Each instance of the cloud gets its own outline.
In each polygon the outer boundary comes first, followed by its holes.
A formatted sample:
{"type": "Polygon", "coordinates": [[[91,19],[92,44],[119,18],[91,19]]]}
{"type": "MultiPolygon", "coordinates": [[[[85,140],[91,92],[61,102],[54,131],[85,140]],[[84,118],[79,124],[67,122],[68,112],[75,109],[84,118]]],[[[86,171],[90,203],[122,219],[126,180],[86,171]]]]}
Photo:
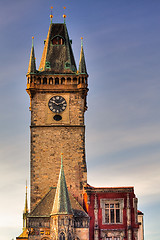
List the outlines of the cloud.
{"type": "Polygon", "coordinates": [[[158,123],[157,125],[151,126],[136,127],[128,129],[118,127],[114,129],[111,129],[107,128],[103,129],[103,128],[98,131],[97,129],[92,129],[87,136],[87,144],[88,150],[90,154],[90,158],[101,155],[107,155],[112,153],[121,152],[125,150],[142,147],[148,145],[159,144],[160,142],[160,137],[159,133],[156,129],[160,129],[160,125],[158,123]]]}

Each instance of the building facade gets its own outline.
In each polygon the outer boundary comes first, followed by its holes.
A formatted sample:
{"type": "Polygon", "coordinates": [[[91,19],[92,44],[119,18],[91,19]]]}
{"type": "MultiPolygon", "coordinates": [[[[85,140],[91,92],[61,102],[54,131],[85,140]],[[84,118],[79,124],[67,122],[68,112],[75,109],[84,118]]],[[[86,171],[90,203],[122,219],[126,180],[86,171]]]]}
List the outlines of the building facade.
{"type": "Polygon", "coordinates": [[[24,219],[23,232],[17,239],[40,240],[97,240],[101,239],[108,240],[142,240],[143,223],[138,221],[137,206],[137,199],[134,193],[134,187],[104,188],[94,188],[87,183],[87,173],[85,153],[85,132],[84,115],[87,107],[88,78],[83,47],[83,42],[81,42],[81,51],[78,71],[77,69],[72,49],[72,42],[69,36],[65,22],[63,23],[53,23],[51,22],[47,37],[44,43],[44,48],[39,68],[37,71],[36,66],[33,39],[27,77],[27,92],[30,97],[31,125],[30,124],[31,140],[31,151],[30,170],[31,182],[30,213],[28,213],[28,208],[26,202],[23,218],[24,219]],[[61,165],[60,162],[60,153],[61,155],[61,165]]]}

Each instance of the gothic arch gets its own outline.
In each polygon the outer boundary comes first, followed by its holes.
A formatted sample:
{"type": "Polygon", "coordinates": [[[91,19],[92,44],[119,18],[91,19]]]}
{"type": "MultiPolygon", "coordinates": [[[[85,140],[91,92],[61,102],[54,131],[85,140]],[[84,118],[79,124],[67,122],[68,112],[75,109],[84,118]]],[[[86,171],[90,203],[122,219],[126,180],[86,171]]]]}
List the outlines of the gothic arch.
{"type": "Polygon", "coordinates": [[[68,240],[72,240],[72,235],[69,231],[68,238],[68,240]]]}
{"type": "Polygon", "coordinates": [[[64,232],[61,232],[59,236],[59,240],[65,240],[65,236],[64,232]]]}

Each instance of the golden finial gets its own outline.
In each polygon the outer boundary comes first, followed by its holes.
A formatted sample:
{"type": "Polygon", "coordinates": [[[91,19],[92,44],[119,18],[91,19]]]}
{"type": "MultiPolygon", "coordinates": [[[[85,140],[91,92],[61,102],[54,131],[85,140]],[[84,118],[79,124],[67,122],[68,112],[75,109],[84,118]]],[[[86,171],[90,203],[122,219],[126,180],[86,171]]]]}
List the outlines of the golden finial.
{"type": "Polygon", "coordinates": [[[83,46],[83,37],[81,37],[81,46],[83,46]]]}
{"type": "MultiPolygon", "coordinates": [[[[64,18],[64,22],[65,24],[66,15],[64,13],[63,18],[64,18]]],[[[63,7],[65,11],[66,8],[67,7],[63,7]]]]}
{"type": "Polygon", "coordinates": [[[34,37],[32,35],[32,48],[34,44],[34,37]]]}
{"type": "Polygon", "coordinates": [[[52,11],[53,7],[51,5],[51,12],[50,16],[51,22],[52,24],[52,17],[53,19],[52,11]]]}
{"type": "Polygon", "coordinates": [[[26,192],[28,187],[27,186],[27,179],[26,182],[26,192]]]}

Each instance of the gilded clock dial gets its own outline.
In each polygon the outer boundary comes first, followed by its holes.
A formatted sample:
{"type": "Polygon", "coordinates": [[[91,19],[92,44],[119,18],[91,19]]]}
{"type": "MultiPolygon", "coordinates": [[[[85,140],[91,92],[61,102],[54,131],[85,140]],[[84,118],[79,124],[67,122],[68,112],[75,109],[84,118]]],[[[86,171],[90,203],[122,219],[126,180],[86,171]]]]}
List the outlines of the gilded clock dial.
{"type": "Polygon", "coordinates": [[[67,104],[66,100],[61,96],[54,96],[49,100],[48,105],[50,110],[55,113],[59,113],[63,112],[66,108],[67,104]]]}

